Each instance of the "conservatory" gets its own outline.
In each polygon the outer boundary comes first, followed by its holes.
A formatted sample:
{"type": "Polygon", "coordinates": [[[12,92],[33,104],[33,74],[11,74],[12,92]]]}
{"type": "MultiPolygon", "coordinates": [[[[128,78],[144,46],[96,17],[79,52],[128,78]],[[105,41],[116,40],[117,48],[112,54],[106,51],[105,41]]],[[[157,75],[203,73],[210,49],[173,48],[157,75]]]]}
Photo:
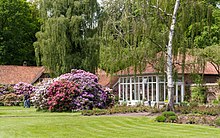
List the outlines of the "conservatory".
{"type": "MultiPolygon", "coordinates": [[[[119,100],[120,104],[133,105],[141,104],[153,106],[156,104],[163,104],[168,101],[168,95],[166,83],[166,79],[162,76],[156,75],[148,75],[146,76],[128,76],[120,77],[118,81],[119,100]]],[[[180,81],[178,81],[174,83],[174,102],[178,104],[178,103],[183,102],[184,98],[184,83],[180,81]]]]}

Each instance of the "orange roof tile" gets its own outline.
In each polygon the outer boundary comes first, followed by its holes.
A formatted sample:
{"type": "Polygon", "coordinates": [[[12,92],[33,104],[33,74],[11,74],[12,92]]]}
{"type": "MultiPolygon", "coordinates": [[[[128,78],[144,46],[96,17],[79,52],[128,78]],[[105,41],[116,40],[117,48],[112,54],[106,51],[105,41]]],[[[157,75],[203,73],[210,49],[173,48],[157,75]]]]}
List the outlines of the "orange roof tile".
{"type": "Polygon", "coordinates": [[[32,84],[33,83],[42,75],[45,70],[45,68],[43,67],[27,66],[23,66],[5,65],[0,65],[0,84],[15,84],[19,82],[24,82],[32,84]]]}

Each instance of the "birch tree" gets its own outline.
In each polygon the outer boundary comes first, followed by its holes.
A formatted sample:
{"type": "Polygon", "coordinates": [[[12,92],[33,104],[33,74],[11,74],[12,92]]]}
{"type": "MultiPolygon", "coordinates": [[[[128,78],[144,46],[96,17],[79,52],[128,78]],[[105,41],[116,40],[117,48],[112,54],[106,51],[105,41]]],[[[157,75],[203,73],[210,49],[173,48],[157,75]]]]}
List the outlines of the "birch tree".
{"type": "Polygon", "coordinates": [[[179,7],[180,1],[181,0],[176,0],[176,1],[172,17],[172,22],[170,28],[169,37],[169,41],[167,47],[167,73],[166,71],[167,75],[167,80],[168,96],[168,103],[167,110],[175,111],[174,110],[174,90],[173,77],[173,73],[172,68],[173,70],[173,65],[172,60],[173,62],[172,53],[172,44],[174,33],[175,26],[176,22],[177,12],[179,7]]]}

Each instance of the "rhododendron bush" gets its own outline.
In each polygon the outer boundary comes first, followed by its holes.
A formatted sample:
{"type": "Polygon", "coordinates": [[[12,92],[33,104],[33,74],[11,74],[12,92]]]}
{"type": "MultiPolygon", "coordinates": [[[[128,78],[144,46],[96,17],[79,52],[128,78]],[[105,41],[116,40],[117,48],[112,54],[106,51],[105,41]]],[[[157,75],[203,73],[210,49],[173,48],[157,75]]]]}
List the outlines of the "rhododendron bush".
{"type": "Polygon", "coordinates": [[[113,105],[113,97],[108,90],[106,92],[102,86],[98,84],[98,77],[95,75],[91,73],[81,70],[72,70],[71,73],[67,73],[62,75],[59,77],[54,79],[49,82],[45,83],[43,83],[37,87],[36,93],[34,98],[33,100],[35,104],[35,106],[39,109],[46,109],[52,111],[67,111],[80,110],[98,108],[106,108],[113,105]]]}
{"type": "Polygon", "coordinates": [[[22,82],[18,82],[20,83],[15,84],[13,88],[14,88],[16,94],[19,95],[23,95],[25,93],[32,94],[35,90],[34,86],[30,84],[22,82]]]}

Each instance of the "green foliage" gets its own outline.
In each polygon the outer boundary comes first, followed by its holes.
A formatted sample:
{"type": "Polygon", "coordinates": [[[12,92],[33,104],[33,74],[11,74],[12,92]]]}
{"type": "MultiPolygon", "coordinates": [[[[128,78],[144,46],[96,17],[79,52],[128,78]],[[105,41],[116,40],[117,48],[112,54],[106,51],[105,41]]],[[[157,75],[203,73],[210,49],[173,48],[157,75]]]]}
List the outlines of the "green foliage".
{"type": "Polygon", "coordinates": [[[217,83],[220,88],[220,79],[219,80],[218,78],[217,83]]]}
{"type": "MultiPolygon", "coordinates": [[[[160,60],[163,64],[163,60],[164,61],[162,57],[155,58],[157,52],[165,47],[165,45],[161,45],[161,48],[151,41],[151,39],[156,39],[164,44],[165,40],[160,38],[166,38],[162,35],[166,33],[165,25],[161,24],[161,22],[152,16],[147,14],[152,10],[145,2],[140,0],[132,2],[128,0],[124,1],[120,0],[121,1],[109,1],[105,3],[104,8],[104,12],[105,14],[102,20],[102,24],[101,37],[102,37],[100,53],[100,67],[110,73],[115,73],[115,72],[126,68],[130,66],[134,66],[134,72],[142,72],[145,67],[146,63],[151,62],[158,63],[160,60]],[[151,28],[158,29],[158,31],[154,31],[150,30],[151,28]]],[[[155,68],[163,70],[163,67],[157,67],[155,63],[155,68]]]]}
{"type": "MultiPolygon", "coordinates": [[[[212,45],[212,46],[207,47],[202,50],[201,51],[199,54],[200,57],[204,59],[203,60],[210,62],[214,67],[215,69],[218,73],[219,75],[220,73],[220,69],[219,71],[220,65],[220,55],[219,57],[220,49],[220,45],[212,45]]],[[[218,43],[220,44],[220,42],[218,43]]]]}
{"type": "Polygon", "coordinates": [[[166,116],[164,117],[169,118],[171,116],[175,116],[175,112],[170,111],[166,111],[162,113],[162,116],[166,116]]]}
{"type": "Polygon", "coordinates": [[[212,102],[212,103],[217,105],[220,104],[220,101],[216,99],[215,98],[212,102]]]}
{"type": "Polygon", "coordinates": [[[162,113],[162,115],[156,117],[156,121],[159,122],[171,122],[172,123],[177,122],[177,118],[178,119],[175,113],[175,112],[170,111],[166,111],[162,113]]]}
{"type": "Polygon", "coordinates": [[[206,48],[208,46],[215,45],[220,43],[220,40],[218,38],[220,35],[220,28],[218,25],[214,25],[210,27],[209,26],[205,26],[203,30],[205,31],[201,32],[201,35],[196,36],[194,42],[196,47],[202,48],[206,48]]]}
{"type": "Polygon", "coordinates": [[[26,61],[28,65],[36,65],[34,51],[33,43],[36,39],[35,37],[35,33],[39,30],[39,26],[40,26],[38,18],[38,12],[36,6],[29,3],[25,0],[1,0],[0,3],[0,57],[0,64],[5,64],[22,65],[24,61],[26,61]]]}
{"type": "Polygon", "coordinates": [[[220,118],[218,118],[215,120],[215,124],[218,126],[220,126],[220,118]]]}
{"type": "Polygon", "coordinates": [[[50,0],[45,1],[40,1],[40,9],[43,20],[43,24],[40,31],[36,34],[37,40],[34,44],[36,56],[39,65],[44,65],[49,69],[52,76],[57,76],[63,73],[69,72],[72,68],[79,69],[83,69],[94,73],[98,65],[99,61],[99,49],[98,38],[96,37],[98,16],[99,16],[99,9],[97,1],[95,0],[82,1],[80,2],[76,0],[69,1],[63,0],[56,1],[50,0]]]}
{"type": "Polygon", "coordinates": [[[192,97],[191,101],[194,102],[202,103],[206,103],[206,88],[201,86],[195,86],[197,87],[193,87],[191,93],[191,99],[192,97]]]}
{"type": "Polygon", "coordinates": [[[177,121],[178,119],[176,115],[172,116],[169,116],[168,118],[168,122],[169,122],[173,123],[177,121]]]}
{"type": "Polygon", "coordinates": [[[158,116],[156,118],[157,123],[158,122],[165,122],[166,121],[166,117],[162,115],[158,116]]]}
{"type": "MultiPolygon", "coordinates": [[[[134,71],[139,73],[143,71],[147,63],[154,63],[154,68],[160,72],[164,72],[165,68],[165,64],[164,55],[158,56],[157,52],[165,53],[167,49],[169,28],[171,21],[171,16],[175,2],[166,0],[162,2],[154,0],[148,1],[138,0],[134,1],[126,0],[121,0],[117,1],[107,1],[103,7],[104,14],[102,18],[101,28],[101,37],[102,37],[100,53],[100,67],[108,72],[113,73],[130,66],[134,66],[134,71]]],[[[196,1],[186,0],[181,2],[180,6],[178,10],[177,20],[175,28],[175,33],[173,41],[173,55],[176,56],[181,53],[181,54],[185,55],[187,51],[187,48],[193,48],[196,46],[203,47],[196,43],[210,42],[211,44],[218,43],[216,39],[218,36],[218,30],[217,26],[213,20],[217,19],[212,14],[215,8],[212,2],[196,0],[196,1]],[[209,36],[206,35],[205,31],[209,31],[209,36]],[[204,36],[208,38],[199,38],[204,36]],[[210,41],[209,42],[209,38],[214,40],[210,41]]],[[[183,58],[182,70],[184,70],[185,58],[183,58]]],[[[218,17],[220,15],[214,14],[218,17]]]]}

